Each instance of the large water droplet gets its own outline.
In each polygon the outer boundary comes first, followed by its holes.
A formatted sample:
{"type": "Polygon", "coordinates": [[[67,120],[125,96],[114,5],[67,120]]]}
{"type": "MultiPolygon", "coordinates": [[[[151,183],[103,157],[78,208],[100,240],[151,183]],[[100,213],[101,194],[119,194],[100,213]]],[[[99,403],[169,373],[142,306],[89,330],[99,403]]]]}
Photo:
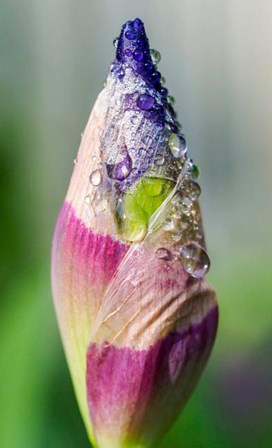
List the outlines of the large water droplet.
{"type": "Polygon", "coordinates": [[[185,155],[187,148],[186,140],[185,140],[184,136],[175,134],[176,133],[172,133],[169,138],[168,143],[170,150],[175,158],[179,158],[185,155]]]}
{"type": "Polygon", "coordinates": [[[173,257],[171,253],[168,249],[161,247],[156,250],[156,257],[162,260],[167,261],[171,261],[173,257]]]}
{"type": "Polygon", "coordinates": [[[84,201],[86,205],[90,205],[91,203],[91,197],[89,194],[85,196],[84,201]]]}
{"type": "Polygon", "coordinates": [[[147,94],[143,94],[139,96],[137,100],[137,105],[140,109],[145,110],[151,110],[155,103],[155,100],[151,95],[147,94]]]}
{"type": "Polygon", "coordinates": [[[208,254],[202,246],[195,242],[191,242],[184,245],[179,248],[179,252],[184,269],[193,277],[198,279],[203,277],[209,270],[210,266],[210,260],[208,254]]]}
{"type": "Polygon", "coordinates": [[[101,171],[99,169],[95,169],[91,174],[89,178],[92,185],[94,186],[98,186],[102,183],[102,179],[103,180],[101,171]]]}
{"type": "Polygon", "coordinates": [[[159,63],[161,59],[161,55],[158,51],[154,49],[150,49],[150,54],[152,61],[154,64],[158,64],[159,63]]]}
{"type": "Polygon", "coordinates": [[[132,166],[132,162],[131,158],[127,152],[125,158],[121,161],[115,164],[108,164],[107,167],[108,176],[119,181],[123,181],[127,178],[131,171],[132,166]]]}
{"type": "Polygon", "coordinates": [[[193,181],[192,181],[189,188],[188,195],[191,200],[194,201],[198,199],[201,193],[201,189],[198,183],[193,181]]]}

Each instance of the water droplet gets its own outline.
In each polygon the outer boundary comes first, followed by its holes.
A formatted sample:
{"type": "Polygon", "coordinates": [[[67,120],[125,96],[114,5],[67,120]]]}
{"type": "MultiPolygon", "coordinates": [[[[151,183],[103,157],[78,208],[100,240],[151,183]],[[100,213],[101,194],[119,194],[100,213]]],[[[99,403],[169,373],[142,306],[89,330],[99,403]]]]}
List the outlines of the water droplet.
{"type": "Polygon", "coordinates": [[[161,247],[156,250],[156,257],[162,260],[167,261],[171,261],[173,257],[171,253],[168,249],[161,247]]]}
{"type": "Polygon", "coordinates": [[[154,49],[150,49],[150,54],[152,61],[154,64],[158,64],[159,63],[161,59],[161,55],[158,51],[154,49]]]}
{"type": "Polygon", "coordinates": [[[137,49],[136,49],[133,54],[133,58],[137,61],[139,62],[140,60],[141,62],[144,56],[143,52],[141,50],[137,49]]]}
{"type": "Polygon", "coordinates": [[[150,145],[151,144],[153,139],[152,140],[152,136],[148,135],[146,135],[142,138],[142,142],[146,145],[150,145]]]}
{"type": "Polygon", "coordinates": [[[188,195],[192,201],[194,201],[198,199],[201,193],[201,189],[198,183],[193,181],[192,181],[190,185],[189,192],[188,190],[188,195]]]}
{"type": "Polygon", "coordinates": [[[135,37],[135,36],[134,32],[130,31],[128,31],[125,33],[125,37],[129,40],[133,40],[135,37]]]}
{"type": "Polygon", "coordinates": [[[167,97],[167,101],[172,104],[176,103],[175,102],[175,98],[173,96],[169,95],[167,97]]]}
{"type": "Polygon", "coordinates": [[[127,178],[131,171],[132,166],[132,162],[131,158],[127,152],[126,150],[126,154],[125,158],[121,161],[115,164],[108,164],[107,167],[108,176],[119,181],[122,181],[127,178]]]}
{"type": "Polygon", "coordinates": [[[102,182],[102,174],[100,170],[99,169],[95,169],[91,174],[89,178],[93,186],[99,186],[102,182]]]}
{"type": "Polygon", "coordinates": [[[158,156],[155,160],[155,164],[158,166],[163,166],[165,162],[165,160],[164,156],[160,155],[162,156],[158,156]]]}
{"type": "Polygon", "coordinates": [[[113,41],[113,45],[116,49],[117,47],[119,42],[119,38],[117,36],[113,41]]]}
{"type": "Polygon", "coordinates": [[[161,73],[159,71],[155,71],[154,73],[153,71],[151,78],[154,83],[157,82],[159,82],[161,78],[161,73]]]}
{"type": "Polygon", "coordinates": [[[166,219],[163,224],[163,226],[162,226],[165,231],[171,231],[175,230],[175,225],[174,221],[170,219],[166,219]]]}
{"type": "Polygon", "coordinates": [[[175,158],[179,158],[185,155],[185,154],[187,150],[187,146],[186,141],[183,135],[178,135],[174,133],[172,133],[169,138],[168,143],[170,149],[172,153],[175,158]]]}
{"type": "Polygon", "coordinates": [[[200,175],[200,171],[198,166],[195,164],[193,164],[191,170],[192,178],[194,179],[198,179],[200,175]]]}
{"type": "Polygon", "coordinates": [[[155,103],[155,100],[151,95],[147,94],[143,94],[139,96],[137,100],[137,105],[140,109],[145,110],[151,110],[155,103]]]}
{"type": "Polygon", "coordinates": [[[131,118],[131,122],[134,126],[135,125],[138,123],[138,116],[137,115],[133,115],[131,118]]]}
{"type": "Polygon", "coordinates": [[[184,269],[192,276],[195,278],[201,278],[209,271],[210,265],[210,260],[208,254],[202,246],[195,242],[189,242],[179,248],[179,252],[184,269]]]}
{"type": "Polygon", "coordinates": [[[73,161],[74,165],[78,164],[77,163],[77,159],[76,157],[73,161]]]}
{"type": "Polygon", "coordinates": [[[85,204],[90,205],[91,203],[91,197],[89,194],[85,196],[84,200],[85,204]]]}
{"type": "Polygon", "coordinates": [[[191,172],[193,164],[193,160],[190,158],[188,158],[185,163],[185,169],[186,173],[191,174],[191,172]]]}
{"type": "Polygon", "coordinates": [[[93,162],[94,160],[95,162],[97,158],[94,154],[92,157],[93,162]]]}

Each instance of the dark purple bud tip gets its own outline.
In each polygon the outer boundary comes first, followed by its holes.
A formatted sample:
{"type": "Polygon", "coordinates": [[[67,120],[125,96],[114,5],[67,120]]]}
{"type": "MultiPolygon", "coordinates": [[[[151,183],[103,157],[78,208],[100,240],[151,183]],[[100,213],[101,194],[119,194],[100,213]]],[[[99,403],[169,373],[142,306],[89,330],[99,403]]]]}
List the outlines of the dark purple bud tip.
{"type": "Polygon", "coordinates": [[[115,40],[118,42],[116,52],[116,59],[115,64],[119,64],[125,67],[129,66],[133,69],[135,73],[139,75],[154,87],[158,92],[161,88],[160,81],[160,74],[156,70],[154,63],[151,57],[148,38],[145,31],[143,22],[138,17],[135,20],[126,22],[123,26],[119,38],[115,40]]]}

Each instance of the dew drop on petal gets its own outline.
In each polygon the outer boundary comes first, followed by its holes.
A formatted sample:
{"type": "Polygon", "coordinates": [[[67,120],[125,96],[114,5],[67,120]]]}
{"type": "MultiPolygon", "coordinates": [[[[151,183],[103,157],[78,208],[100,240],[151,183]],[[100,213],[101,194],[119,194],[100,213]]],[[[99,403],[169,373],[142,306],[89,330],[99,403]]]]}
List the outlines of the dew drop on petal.
{"type": "Polygon", "coordinates": [[[167,219],[166,219],[163,224],[163,229],[166,231],[173,231],[175,228],[175,224],[173,220],[167,219]]]}
{"type": "Polygon", "coordinates": [[[151,110],[155,103],[155,100],[151,95],[147,94],[142,94],[138,97],[137,101],[137,105],[140,109],[145,110],[151,110]]]}
{"type": "Polygon", "coordinates": [[[126,179],[130,173],[132,168],[132,162],[131,158],[128,153],[127,153],[123,160],[115,164],[108,164],[107,167],[107,171],[110,178],[115,179],[119,181],[122,181],[126,179]]]}
{"type": "Polygon", "coordinates": [[[169,95],[167,97],[167,101],[172,104],[176,103],[175,102],[175,98],[173,96],[169,95]]]}
{"type": "Polygon", "coordinates": [[[152,61],[154,64],[158,64],[159,63],[161,59],[161,55],[158,51],[154,49],[150,49],[150,54],[152,61]]]}
{"type": "Polygon", "coordinates": [[[142,61],[142,60],[144,56],[143,52],[141,50],[137,49],[136,49],[133,54],[133,58],[137,61],[142,61]]]}
{"type": "Polygon", "coordinates": [[[190,189],[189,190],[188,195],[192,201],[194,201],[198,199],[201,193],[201,189],[199,184],[196,182],[192,181],[190,185],[190,189]]]}
{"type": "Polygon", "coordinates": [[[138,123],[138,116],[137,115],[133,115],[131,118],[131,122],[134,126],[135,125],[138,123]]]}
{"type": "Polygon", "coordinates": [[[179,252],[182,264],[184,269],[193,277],[198,279],[203,277],[209,271],[210,265],[210,260],[208,255],[204,248],[199,244],[195,242],[190,242],[185,244],[179,248],[179,252]]]}
{"type": "Polygon", "coordinates": [[[148,135],[146,135],[142,138],[142,142],[146,145],[150,145],[151,144],[153,139],[152,140],[152,136],[148,135]]]}
{"type": "Polygon", "coordinates": [[[95,186],[99,186],[102,182],[102,174],[100,170],[98,168],[91,173],[89,178],[92,185],[95,186]]]}
{"type": "Polygon", "coordinates": [[[116,49],[117,47],[119,42],[119,38],[117,36],[113,41],[113,45],[116,49]]]}
{"type": "Polygon", "coordinates": [[[162,260],[167,261],[171,261],[173,257],[171,253],[168,249],[161,247],[156,250],[156,257],[162,260]]]}
{"type": "Polygon", "coordinates": [[[90,205],[91,203],[91,197],[89,194],[85,196],[84,200],[85,204],[90,205]]]}
{"type": "Polygon", "coordinates": [[[129,40],[133,40],[135,37],[135,36],[134,32],[130,31],[128,31],[125,33],[125,37],[129,40]]]}
{"type": "Polygon", "coordinates": [[[172,133],[169,138],[168,142],[168,146],[169,146],[171,152],[175,158],[179,158],[185,155],[185,154],[187,150],[187,146],[186,141],[183,135],[178,135],[174,133],[172,133]]]}
{"type": "Polygon", "coordinates": [[[155,164],[158,166],[163,166],[165,162],[165,160],[164,156],[158,156],[155,160],[155,164]]]}

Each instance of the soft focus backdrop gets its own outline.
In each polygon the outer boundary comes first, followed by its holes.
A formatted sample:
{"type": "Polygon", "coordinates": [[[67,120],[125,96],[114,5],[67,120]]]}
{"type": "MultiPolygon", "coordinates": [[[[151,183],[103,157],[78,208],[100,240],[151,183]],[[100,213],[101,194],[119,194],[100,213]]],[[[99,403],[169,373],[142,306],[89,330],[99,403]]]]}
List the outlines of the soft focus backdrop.
{"type": "Polygon", "coordinates": [[[0,137],[1,141],[0,164],[0,266],[1,280],[0,327],[0,448],[84,448],[89,446],[76,404],[60,341],[51,298],[49,272],[51,238],[57,214],[66,192],[82,131],[114,55],[112,40],[119,33],[122,23],[139,16],[145,23],[151,46],[160,50],[162,57],[160,69],[167,80],[167,87],[176,99],[176,107],[188,138],[190,153],[201,168],[202,204],[212,268],[208,277],[218,292],[221,316],[217,342],[207,369],[183,414],[162,443],[161,448],[251,448],[272,446],[271,413],[272,391],[272,271],[271,267],[272,241],[271,235],[272,221],[271,191],[272,183],[272,4],[271,0],[140,0],[136,1],[120,0],[0,0],[0,137]]]}

